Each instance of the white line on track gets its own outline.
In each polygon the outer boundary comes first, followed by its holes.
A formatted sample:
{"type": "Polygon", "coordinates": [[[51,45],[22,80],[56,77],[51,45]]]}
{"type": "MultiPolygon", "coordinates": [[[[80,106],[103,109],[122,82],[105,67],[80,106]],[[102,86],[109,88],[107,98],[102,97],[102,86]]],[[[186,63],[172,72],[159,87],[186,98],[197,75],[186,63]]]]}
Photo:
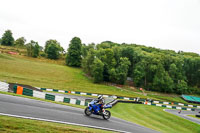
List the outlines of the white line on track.
{"type": "Polygon", "coordinates": [[[36,120],[44,121],[57,123],[66,124],[78,126],[86,127],[99,129],[111,131],[125,133],[130,133],[130,132],[119,130],[112,129],[108,128],[100,127],[89,125],[80,124],[68,122],[59,121],[46,119],[31,117],[23,116],[10,114],[0,113],[0,115],[7,116],[15,117],[19,118],[23,118],[27,119],[36,120]]]}

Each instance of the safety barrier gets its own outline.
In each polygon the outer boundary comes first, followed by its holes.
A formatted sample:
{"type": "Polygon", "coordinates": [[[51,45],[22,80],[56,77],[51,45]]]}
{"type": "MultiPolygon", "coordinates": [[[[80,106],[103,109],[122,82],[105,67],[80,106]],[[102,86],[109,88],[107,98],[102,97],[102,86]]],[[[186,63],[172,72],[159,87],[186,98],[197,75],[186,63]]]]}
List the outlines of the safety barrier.
{"type": "Polygon", "coordinates": [[[193,108],[191,107],[200,108],[200,106],[194,105],[185,104],[176,102],[168,102],[156,101],[152,101],[153,103],[157,103],[167,105],[171,104],[169,105],[176,105],[183,106],[190,107],[193,108]]]}
{"type": "Polygon", "coordinates": [[[0,91],[8,92],[9,86],[10,85],[4,82],[0,82],[0,91]]]}
{"type": "Polygon", "coordinates": [[[195,111],[196,108],[189,108],[177,106],[173,106],[161,104],[156,104],[149,102],[144,102],[144,104],[149,105],[161,107],[164,107],[172,109],[186,110],[191,111],[195,111]]]}
{"type": "MultiPolygon", "coordinates": [[[[84,92],[72,91],[68,91],[53,89],[43,88],[35,87],[38,89],[46,91],[51,91],[55,92],[66,93],[77,94],[82,95],[95,96],[102,95],[102,94],[88,93],[84,92]]],[[[107,97],[118,98],[115,96],[107,95],[103,94],[103,97],[107,97]]]]}
{"type": "MultiPolygon", "coordinates": [[[[22,95],[25,95],[39,98],[44,99],[60,102],[70,103],[71,104],[82,105],[87,106],[88,104],[87,102],[75,99],[72,99],[61,96],[56,95],[48,94],[34,90],[30,89],[15,85],[13,89],[14,93],[22,95]]],[[[123,97],[119,96],[103,95],[104,98],[105,97],[111,97],[115,99],[125,100],[141,102],[147,105],[150,105],[164,107],[174,109],[189,110],[194,111],[196,107],[197,108],[200,108],[200,106],[194,105],[185,104],[176,102],[166,102],[151,100],[151,102],[150,102],[146,99],[135,98],[123,97]],[[190,107],[191,108],[186,108],[186,107],[190,107]],[[178,105],[178,106],[174,106],[174,105],[178,105]],[[180,107],[180,106],[182,106],[184,107],[180,107]]],[[[97,94],[81,92],[73,91],[68,91],[52,89],[42,88],[40,88],[36,87],[41,90],[58,92],[65,93],[78,94],[83,95],[96,96],[101,95],[103,94],[97,94]]],[[[4,91],[8,92],[9,84],[8,84],[4,82],[0,82],[0,91],[4,91]]]]}
{"type": "MultiPolygon", "coordinates": [[[[103,97],[111,97],[115,99],[126,100],[136,101],[140,100],[139,101],[144,103],[145,105],[145,103],[147,100],[148,99],[143,99],[139,98],[138,100],[138,98],[130,97],[114,96],[111,95],[97,94],[83,92],[71,91],[66,91],[54,89],[42,88],[37,87],[38,89],[47,91],[51,91],[63,93],[69,93],[74,94],[87,95],[94,96],[103,95],[103,97]]],[[[183,110],[187,109],[187,108],[184,107],[185,106],[187,107],[191,107],[189,108],[188,109],[189,111],[190,109],[193,111],[193,109],[192,109],[190,108],[196,108],[200,108],[200,106],[186,104],[175,102],[166,102],[154,100],[152,100],[151,103],[153,103],[157,104],[155,103],[159,104],[157,105],[161,104],[163,108],[164,107],[170,108],[172,107],[174,109],[183,109],[183,110]],[[178,107],[182,105],[183,107],[178,107]],[[174,106],[174,105],[178,105],[178,106],[174,106]],[[170,106],[171,105],[173,106],[170,106]]],[[[153,104],[151,104],[153,105],[155,104],[153,104]]]]}
{"type": "Polygon", "coordinates": [[[68,98],[61,96],[49,94],[43,93],[45,92],[41,92],[34,90],[30,89],[15,85],[13,88],[14,93],[21,95],[31,96],[34,97],[42,99],[50,100],[52,101],[61,102],[73,104],[85,106],[88,106],[88,103],[84,101],[79,100],[71,98],[68,98]]]}

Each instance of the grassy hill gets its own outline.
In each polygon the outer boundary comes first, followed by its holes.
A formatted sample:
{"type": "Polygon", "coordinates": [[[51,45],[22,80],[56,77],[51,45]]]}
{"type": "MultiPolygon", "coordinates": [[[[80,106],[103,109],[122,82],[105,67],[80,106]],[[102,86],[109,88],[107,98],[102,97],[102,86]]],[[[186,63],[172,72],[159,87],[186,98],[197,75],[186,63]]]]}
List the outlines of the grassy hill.
{"type": "MultiPolygon", "coordinates": [[[[147,96],[142,95],[140,91],[126,86],[127,87],[118,88],[114,86],[109,86],[105,84],[94,84],[91,79],[86,76],[80,68],[74,68],[65,66],[64,60],[50,60],[43,58],[31,58],[26,56],[18,55],[10,55],[5,52],[0,54],[0,81],[4,81],[30,85],[32,86],[49,88],[65,90],[71,90],[84,92],[99,93],[114,95],[119,95],[123,96],[152,98],[164,101],[173,101],[185,103],[178,95],[172,94],[165,94],[153,92],[146,92],[147,96]]],[[[163,132],[199,132],[199,127],[198,125],[163,111],[160,107],[149,106],[129,104],[119,103],[115,107],[111,109],[112,115],[150,128],[163,132]]]]}
{"type": "Polygon", "coordinates": [[[114,86],[109,86],[104,83],[100,84],[94,84],[92,80],[89,77],[85,76],[84,72],[79,68],[74,68],[66,66],[64,60],[51,60],[44,58],[33,58],[25,56],[25,50],[12,47],[0,46],[0,52],[1,50],[0,59],[0,81],[5,81],[15,83],[25,84],[37,87],[41,87],[48,88],[64,90],[79,91],[83,92],[96,93],[104,94],[117,95],[131,97],[140,97],[158,99],[158,100],[167,101],[181,102],[186,103],[177,95],[157,93],[155,92],[144,92],[148,94],[147,96],[142,95],[141,91],[126,86],[121,88],[118,88],[114,86]],[[11,55],[6,53],[10,51],[14,51],[15,52],[20,51],[24,55],[11,55]]]}
{"type": "Polygon", "coordinates": [[[72,90],[86,92],[110,94],[121,95],[132,96],[137,95],[134,93],[129,91],[125,91],[118,89],[115,87],[105,85],[101,84],[94,84],[91,79],[89,79],[85,76],[81,69],[77,68],[73,68],[65,66],[63,60],[63,64],[59,61],[53,61],[45,59],[38,59],[17,55],[0,54],[0,63],[1,61],[0,70],[0,80],[3,81],[11,82],[15,83],[15,82],[23,84],[32,85],[32,86],[50,88],[66,90],[72,90]]]}

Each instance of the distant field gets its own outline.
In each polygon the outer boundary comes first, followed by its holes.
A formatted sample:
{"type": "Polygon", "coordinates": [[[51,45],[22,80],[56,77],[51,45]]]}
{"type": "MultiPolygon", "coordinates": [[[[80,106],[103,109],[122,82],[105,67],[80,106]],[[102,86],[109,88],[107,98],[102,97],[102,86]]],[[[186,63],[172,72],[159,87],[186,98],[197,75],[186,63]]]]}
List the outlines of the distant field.
{"type": "Polygon", "coordinates": [[[200,127],[198,124],[191,122],[190,121],[174,115],[169,113],[165,112],[162,107],[158,107],[145,105],[133,104],[119,103],[111,109],[110,110],[112,114],[112,116],[115,116],[122,119],[136,123],[140,125],[142,125],[164,133],[164,132],[169,133],[199,133],[200,131],[200,127]]]}
{"type": "Polygon", "coordinates": [[[76,126],[55,123],[42,121],[33,120],[18,118],[11,117],[5,116],[0,116],[0,133],[102,133],[106,132],[107,133],[109,131],[95,129],[91,128],[76,126]]]}

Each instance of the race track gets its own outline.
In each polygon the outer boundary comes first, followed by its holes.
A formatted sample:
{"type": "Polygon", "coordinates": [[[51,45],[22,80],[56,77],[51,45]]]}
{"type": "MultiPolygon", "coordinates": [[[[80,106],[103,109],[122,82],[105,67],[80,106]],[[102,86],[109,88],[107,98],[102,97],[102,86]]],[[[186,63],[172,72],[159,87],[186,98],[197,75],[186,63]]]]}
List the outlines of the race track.
{"type": "Polygon", "coordinates": [[[189,120],[198,124],[200,124],[200,119],[194,118],[186,115],[195,115],[199,113],[197,112],[200,112],[199,110],[195,111],[181,111],[181,113],[179,113],[178,114],[179,110],[169,109],[165,109],[165,111],[178,116],[183,118],[189,120]]]}
{"type": "Polygon", "coordinates": [[[0,114],[14,115],[19,116],[35,118],[38,118],[44,120],[57,122],[69,124],[74,124],[91,127],[116,131],[122,132],[143,133],[151,133],[158,132],[153,130],[133,123],[129,122],[113,117],[112,117],[108,120],[104,120],[101,116],[96,116],[88,117],[84,115],[84,110],[82,109],[72,107],[68,106],[51,103],[42,101],[25,98],[14,96],[7,95],[3,94],[0,94],[0,114]]]}

